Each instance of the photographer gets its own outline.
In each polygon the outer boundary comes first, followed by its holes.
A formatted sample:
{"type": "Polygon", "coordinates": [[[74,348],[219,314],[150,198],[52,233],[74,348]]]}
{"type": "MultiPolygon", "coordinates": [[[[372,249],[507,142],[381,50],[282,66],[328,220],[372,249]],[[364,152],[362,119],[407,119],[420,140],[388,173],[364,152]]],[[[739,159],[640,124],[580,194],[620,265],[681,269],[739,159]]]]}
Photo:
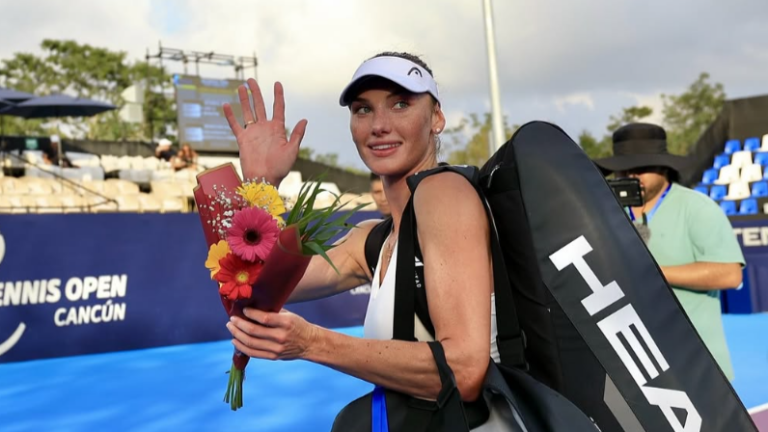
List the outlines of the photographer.
{"type": "Polygon", "coordinates": [[[617,178],[638,178],[641,188],[642,206],[629,208],[630,218],[648,232],[647,246],[695,328],[729,380],[733,380],[734,374],[725,338],[721,317],[720,290],[738,288],[742,281],[742,271],[745,261],[729,220],[717,204],[708,197],[676,183],[686,158],[667,153],[666,133],[663,128],[651,124],[633,123],[619,129],[613,133],[613,156],[594,161],[607,174],[614,173],[617,178]]]}

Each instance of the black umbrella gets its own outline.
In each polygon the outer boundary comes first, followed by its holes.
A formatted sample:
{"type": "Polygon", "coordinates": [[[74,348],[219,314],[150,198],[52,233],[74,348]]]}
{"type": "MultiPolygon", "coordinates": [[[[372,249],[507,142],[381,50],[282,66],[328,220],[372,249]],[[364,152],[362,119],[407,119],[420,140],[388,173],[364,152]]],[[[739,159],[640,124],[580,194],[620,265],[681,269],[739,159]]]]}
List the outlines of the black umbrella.
{"type": "Polygon", "coordinates": [[[105,111],[116,109],[115,105],[83,98],[76,98],[65,95],[58,94],[53,95],[38,97],[26,100],[14,106],[0,110],[0,115],[9,115],[27,118],[64,117],[87,117],[95,115],[105,111]]]}
{"type": "Polygon", "coordinates": [[[0,98],[0,109],[13,105],[14,105],[13,102],[10,101],[3,98],[0,98]]]}
{"type": "Polygon", "coordinates": [[[0,99],[4,99],[11,102],[16,103],[37,97],[33,94],[23,92],[5,88],[0,87],[0,99]]]}
{"type": "MultiPolygon", "coordinates": [[[[0,116],[0,152],[5,151],[4,130],[4,117],[0,116]]],[[[0,110],[14,105],[14,103],[9,100],[0,97],[0,110]]],[[[0,92],[7,90],[0,88],[0,92]]]]}
{"type": "MultiPolygon", "coordinates": [[[[77,98],[61,94],[47,95],[26,100],[13,106],[5,108],[0,110],[0,115],[9,115],[16,116],[28,119],[32,118],[65,117],[89,117],[106,111],[116,109],[114,105],[89,99],[81,98],[77,98]]],[[[58,165],[60,165],[63,148],[59,148],[57,153],[59,158],[58,165]]]]}

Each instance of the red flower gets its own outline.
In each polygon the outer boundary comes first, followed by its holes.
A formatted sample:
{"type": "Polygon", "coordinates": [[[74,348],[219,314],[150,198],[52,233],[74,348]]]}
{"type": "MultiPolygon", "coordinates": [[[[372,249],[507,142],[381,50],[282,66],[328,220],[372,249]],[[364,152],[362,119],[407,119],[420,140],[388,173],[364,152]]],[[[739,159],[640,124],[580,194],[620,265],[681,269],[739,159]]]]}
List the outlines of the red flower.
{"type": "Polygon", "coordinates": [[[219,290],[220,294],[229,300],[249,299],[252,293],[252,286],[255,282],[263,266],[263,262],[258,262],[254,263],[243,260],[234,254],[230,253],[219,261],[220,269],[215,275],[215,279],[222,284],[219,290]]]}
{"type": "Polygon", "coordinates": [[[233,253],[243,259],[249,261],[265,260],[277,240],[280,231],[274,218],[264,210],[255,207],[253,208],[245,208],[235,213],[232,218],[231,225],[227,230],[227,241],[233,253]]]}

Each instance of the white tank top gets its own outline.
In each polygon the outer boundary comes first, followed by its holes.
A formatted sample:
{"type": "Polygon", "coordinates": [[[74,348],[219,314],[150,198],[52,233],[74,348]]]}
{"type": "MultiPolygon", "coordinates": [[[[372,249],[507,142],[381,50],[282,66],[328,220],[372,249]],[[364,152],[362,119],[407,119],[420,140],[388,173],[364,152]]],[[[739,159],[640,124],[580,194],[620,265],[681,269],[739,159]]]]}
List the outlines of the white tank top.
{"type": "MultiPolygon", "coordinates": [[[[380,270],[383,251],[379,255],[379,259],[372,278],[370,296],[364,323],[364,337],[369,339],[388,340],[393,338],[394,305],[395,293],[395,279],[398,248],[396,243],[393,248],[393,252],[387,272],[384,276],[384,280],[380,282],[380,270]]],[[[489,419],[482,425],[472,430],[476,432],[506,432],[516,430],[525,431],[525,427],[519,423],[519,416],[511,410],[506,402],[497,398],[491,401],[489,419]]],[[[496,341],[497,334],[495,302],[493,293],[491,299],[491,342],[490,355],[497,364],[500,360],[496,341]]],[[[418,341],[426,342],[434,340],[418,317],[414,313],[414,335],[418,341]]],[[[416,266],[423,266],[420,260],[416,257],[416,266]]]]}

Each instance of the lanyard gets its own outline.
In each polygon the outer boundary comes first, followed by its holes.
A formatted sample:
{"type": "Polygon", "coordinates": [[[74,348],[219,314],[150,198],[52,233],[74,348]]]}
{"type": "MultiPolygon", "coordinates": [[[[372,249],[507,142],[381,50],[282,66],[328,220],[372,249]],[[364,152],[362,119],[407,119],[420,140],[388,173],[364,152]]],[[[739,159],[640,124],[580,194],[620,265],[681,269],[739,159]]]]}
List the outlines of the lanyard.
{"type": "MultiPolygon", "coordinates": [[[[643,223],[646,224],[652,217],[658,209],[664,199],[667,195],[671,188],[672,184],[671,181],[651,211],[643,214],[643,223]]],[[[633,212],[630,207],[629,213],[631,221],[635,222],[635,217],[633,212]]]]}
{"type": "Polygon", "coordinates": [[[371,429],[372,432],[389,432],[386,399],[385,394],[382,387],[376,385],[372,395],[371,420],[372,418],[371,429]]]}

